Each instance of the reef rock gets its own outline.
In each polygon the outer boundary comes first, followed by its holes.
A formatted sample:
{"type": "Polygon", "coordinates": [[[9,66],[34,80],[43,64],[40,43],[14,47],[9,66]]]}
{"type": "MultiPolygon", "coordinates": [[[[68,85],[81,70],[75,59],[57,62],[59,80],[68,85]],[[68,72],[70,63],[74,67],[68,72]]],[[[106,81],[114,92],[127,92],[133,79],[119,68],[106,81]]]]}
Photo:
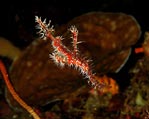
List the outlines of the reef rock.
{"type": "MultiPolygon", "coordinates": [[[[81,15],[71,20],[67,23],[59,27],[55,28],[54,36],[61,35],[64,37],[63,43],[71,49],[72,47],[72,43],[68,29],[71,25],[75,25],[78,29],[79,32],[78,37],[78,41],[82,41],[82,43],[78,44],[79,51],[80,55],[82,54],[88,58],[91,59],[94,66],[93,69],[97,74],[104,74],[110,72],[118,72],[127,60],[131,52],[131,46],[135,44],[138,40],[140,36],[141,32],[140,27],[138,23],[133,16],[122,13],[114,13],[94,12],[81,15]]],[[[34,106],[40,106],[44,105],[50,101],[56,99],[64,99],[70,96],[71,93],[75,91],[82,86],[87,84],[88,85],[86,80],[79,74],[79,72],[72,68],[68,67],[61,68],[54,63],[49,57],[49,53],[51,53],[53,49],[52,50],[51,42],[38,39],[28,46],[26,49],[17,60],[13,62],[10,71],[10,76],[12,83],[14,87],[18,93],[29,105],[34,106]]],[[[19,107],[18,105],[11,96],[7,90],[6,94],[7,100],[11,106],[16,108],[19,107]]]]}

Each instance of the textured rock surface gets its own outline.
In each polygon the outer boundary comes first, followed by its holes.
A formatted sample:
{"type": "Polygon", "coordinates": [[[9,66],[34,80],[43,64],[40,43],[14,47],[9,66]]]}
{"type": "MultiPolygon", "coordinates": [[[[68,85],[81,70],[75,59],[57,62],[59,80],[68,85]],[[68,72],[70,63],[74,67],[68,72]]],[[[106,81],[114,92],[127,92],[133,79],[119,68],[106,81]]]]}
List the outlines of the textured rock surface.
{"type": "Polygon", "coordinates": [[[84,55],[92,59],[94,64],[96,68],[94,68],[100,72],[114,72],[120,68],[121,66],[125,61],[131,51],[130,50],[131,46],[135,44],[138,40],[140,38],[141,32],[140,26],[133,16],[122,13],[94,12],[89,12],[91,13],[84,14],[73,19],[70,22],[56,30],[56,35],[63,35],[65,39],[64,38],[64,42],[68,45],[71,41],[69,33],[67,29],[72,25],[74,25],[78,28],[79,32],[78,40],[83,42],[78,46],[80,49],[81,53],[84,53],[84,55]]]}
{"type": "MultiPolygon", "coordinates": [[[[140,28],[136,20],[131,16],[121,13],[111,13],[93,12],[86,14],[82,15],[75,18],[68,23],[64,25],[57,28],[56,29],[55,35],[62,35],[65,39],[63,40],[65,45],[71,49],[72,43],[71,45],[70,33],[66,30],[72,25],[76,25],[79,31],[79,41],[84,41],[78,45],[80,54],[87,57],[92,59],[94,67],[93,70],[99,74],[103,74],[109,72],[114,72],[118,70],[125,62],[129,55],[131,46],[135,44],[139,38],[141,33],[140,28]]],[[[72,68],[66,67],[62,69],[56,66],[53,61],[49,59],[49,55],[52,51],[51,44],[49,41],[35,40],[22,54],[13,64],[11,68],[10,73],[11,80],[16,90],[23,99],[30,105],[35,106],[39,106],[43,105],[52,100],[57,99],[63,99],[69,97],[69,95],[77,89],[81,87],[82,85],[87,84],[81,75],[76,71],[72,68]]],[[[17,108],[18,104],[14,101],[7,91],[6,96],[9,103],[13,107],[17,108]]]]}

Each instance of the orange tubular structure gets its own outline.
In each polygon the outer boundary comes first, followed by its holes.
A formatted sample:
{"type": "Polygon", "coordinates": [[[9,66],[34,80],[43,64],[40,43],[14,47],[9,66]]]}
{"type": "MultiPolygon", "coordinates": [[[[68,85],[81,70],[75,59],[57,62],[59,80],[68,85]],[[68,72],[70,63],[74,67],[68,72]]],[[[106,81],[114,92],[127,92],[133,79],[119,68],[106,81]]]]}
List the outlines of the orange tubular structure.
{"type": "Polygon", "coordinates": [[[2,75],[6,84],[7,87],[14,99],[24,108],[32,115],[34,119],[40,119],[40,118],[37,113],[33,110],[33,108],[26,104],[19,96],[16,92],[11,83],[9,79],[7,71],[5,67],[5,66],[1,60],[0,61],[0,70],[2,73],[2,75]]]}
{"type": "Polygon", "coordinates": [[[136,54],[141,53],[145,52],[144,51],[144,48],[142,47],[138,47],[140,48],[135,48],[135,52],[136,54]]]}

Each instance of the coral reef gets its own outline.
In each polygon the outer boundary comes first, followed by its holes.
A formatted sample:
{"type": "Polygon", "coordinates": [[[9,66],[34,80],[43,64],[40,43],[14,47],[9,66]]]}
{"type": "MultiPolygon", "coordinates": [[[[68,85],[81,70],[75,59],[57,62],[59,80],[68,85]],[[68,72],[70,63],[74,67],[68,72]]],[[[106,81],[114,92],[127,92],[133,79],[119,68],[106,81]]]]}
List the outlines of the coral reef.
{"type": "Polygon", "coordinates": [[[129,115],[133,117],[138,116],[139,118],[143,118],[144,116],[144,112],[149,109],[149,92],[148,88],[149,84],[148,76],[149,68],[149,57],[147,56],[145,56],[138,60],[138,61],[134,68],[132,68],[130,72],[133,76],[132,77],[130,86],[128,86],[127,90],[124,92],[125,98],[124,106],[121,111],[122,115],[129,115]]]}
{"type": "MultiPolygon", "coordinates": [[[[141,30],[140,26],[133,16],[122,13],[118,13],[90,12],[91,13],[84,14],[74,18],[67,23],[61,26],[55,27],[55,31],[51,33],[54,37],[60,35],[64,37],[63,43],[70,51],[74,51],[75,47],[72,48],[70,31],[67,30],[70,26],[75,25],[79,32],[77,40],[82,42],[77,47],[78,52],[92,59],[94,67],[92,68],[96,73],[97,76],[102,76],[104,77],[95,79],[110,85],[111,88],[103,88],[102,93],[95,89],[87,85],[86,80],[74,69],[66,66],[66,67],[61,68],[53,63],[48,54],[53,52],[53,48],[51,45],[51,41],[47,40],[44,41],[39,38],[32,42],[20,55],[12,64],[9,74],[13,85],[16,91],[22,99],[35,109],[41,118],[54,119],[70,119],[74,118],[81,119],[121,119],[131,119],[135,118],[139,119],[148,118],[149,103],[148,80],[149,63],[148,52],[148,36],[146,31],[145,39],[140,51],[136,51],[137,55],[142,54],[135,65],[131,70],[127,72],[132,76],[130,85],[125,90],[121,91],[118,83],[111,77],[106,76],[107,73],[117,73],[126,63],[132,51],[132,46],[136,44],[139,39],[141,34],[141,30]]],[[[9,115],[5,119],[16,113],[18,115],[15,117],[20,119],[27,118],[31,118],[13,98],[6,88],[6,98],[9,105],[13,110],[13,112],[8,111],[9,115]]],[[[6,109],[7,107],[3,104],[6,109]]]]}
{"type": "MultiPolygon", "coordinates": [[[[115,71],[121,67],[129,54],[131,45],[136,43],[140,36],[140,28],[135,19],[131,16],[125,14],[119,13],[94,13],[89,13],[75,18],[66,25],[55,29],[55,35],[60,34],[67,39],[63,40],[66,46],[70,47],[69,43],[70,36],[63,32],[68,29],[69,24],[74,25],[79,29],[78,41],[83,41],[79,47],[79,50],[86,56],[92,59],[94,64],[94,69],[98,74],[103,73],[115,71]],[[111,24],[114,23],[115,25],[113,29],[111,29],[111,24]],[[126,37],[123,37],[123,34],[126,34],[126,37]],[[115,60],[117,58],[118,62],[115,60]]],[[[84,80],[77,80],[82,77],[74,70],[66,67],[63,69],[58,68],[49,58],[49,53],[53,50],[49,41],[36,40],[30,45],[26,49],[21,55],[17,61],[13,62],[10,72],[10,76],[13,84],[17,91],[20,95],[27,103],[35,105],[42,105],[51,100],[59,98],[67,97],[71,93],[83,85],[84,85],[84,80]]],[[[6,94],[10,104],[15,103],[9,94],[6,94]]]]}

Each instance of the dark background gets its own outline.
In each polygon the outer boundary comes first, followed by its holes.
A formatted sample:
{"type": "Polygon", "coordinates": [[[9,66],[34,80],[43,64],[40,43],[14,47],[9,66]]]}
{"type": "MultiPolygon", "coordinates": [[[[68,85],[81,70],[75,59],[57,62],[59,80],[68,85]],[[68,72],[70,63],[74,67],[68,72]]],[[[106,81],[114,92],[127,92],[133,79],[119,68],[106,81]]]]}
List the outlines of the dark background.
{"type": "Polygon", "coordinates": [[[142,35],[145,31],[149,30],[149,21],[148,14],[149,16],[148,10],[149,6],[147,2],[147,0],[98,0],[67,0],[69,1],[63,0],[22,0],[18,1],[18,2],[14,0],[10,1],[4,0],[6,1],[1,1],[0,14],[0,36],[6,37],[9,40],[19,47],[25,47],[33,40],[32,36],[36,36],[35,29],[35,23],[34,19],[36,14],[37,15],[51,20],[53,24],[57,24],[59,25],[65,23],[70,20],[76,16],[80,15],[87,12],[97,11],[114,12],[122,12],[134,16],[139,23],[141,27],[142,31],[142,35]]]}

